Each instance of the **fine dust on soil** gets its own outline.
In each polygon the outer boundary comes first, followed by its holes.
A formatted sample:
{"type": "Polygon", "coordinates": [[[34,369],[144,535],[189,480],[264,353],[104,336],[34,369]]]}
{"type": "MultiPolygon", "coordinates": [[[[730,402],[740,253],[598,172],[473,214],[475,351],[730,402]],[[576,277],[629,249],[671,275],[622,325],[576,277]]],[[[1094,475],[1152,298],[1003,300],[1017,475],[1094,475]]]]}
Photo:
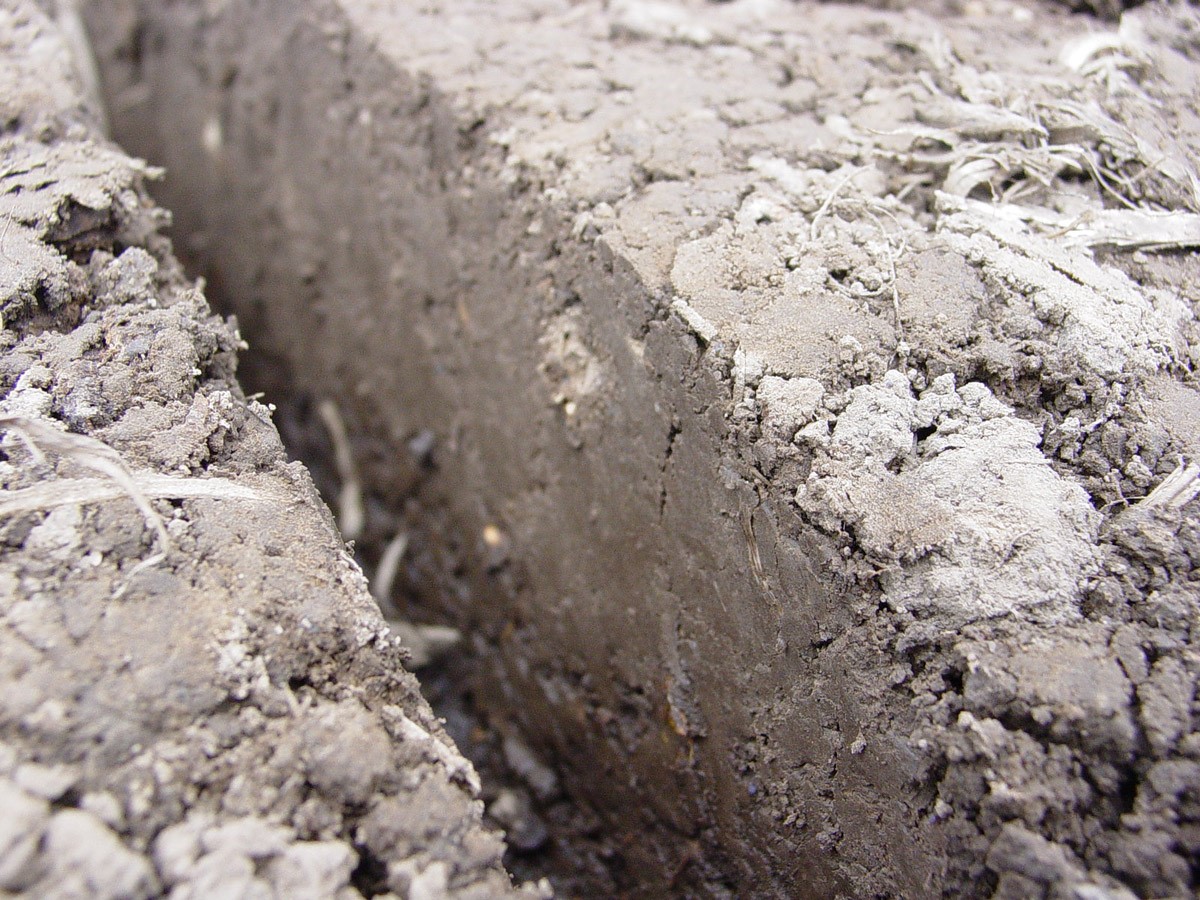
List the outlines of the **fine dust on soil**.
{"type": "Polygon", "coordinates": [[[1200,723],[1197,710],[1200,404],[1197,386],[1200,22],[1189,5],[1148,4],[1107,23],[1057,6],[986,0],[885,9],[761,0],[728,3],[542,0],[441,4],[344,0],[208,4],[97,0],[91,22],[115,131],[133,150],[169,167],[162,194],[179,214],[183,246],[248,326],[264,386],[311,412],[295,433],[323,443],[335,418],[346,426],[355,464],[328,467],[332,499],[352,471],[365,487],[361,539],[372,566],[400,531],[409,541],[397,582],[400,603],[466,634],[454,684],[489,715],[486,730],[456,712],[446,727],[521,776],[487,796],[519,846],[542,846],[567,895],[1143,897],[1190,896],[1200,873],[1200,723]]]}
{"type": "Polygon", "coordinates": [[[482,826],[476,774],[452,746],[403,666],[407,652],[381,619],[303,467],[287,461],[267,407],[245,398],[233,375],[241,341],[231,323],[212,315],[200,290],[184,276],[161,232],[169,217],[150,200],[145,186],[157,173],[106,142],[58,27],[32,2],[0,3],[0,343],[0,425],[4,430],[0,486],[0,893],[43,898],[250,897],[541,897],[543,889],[514,890],[501,865],[501,835],[482,826]]]}

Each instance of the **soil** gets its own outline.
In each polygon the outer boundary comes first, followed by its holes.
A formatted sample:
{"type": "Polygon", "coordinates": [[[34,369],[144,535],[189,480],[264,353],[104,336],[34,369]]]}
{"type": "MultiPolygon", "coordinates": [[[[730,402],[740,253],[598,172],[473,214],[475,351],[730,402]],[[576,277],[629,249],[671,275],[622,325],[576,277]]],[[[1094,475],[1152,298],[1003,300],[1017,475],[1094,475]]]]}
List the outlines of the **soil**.
{"type": "MultiPolygon", "coordinates": [[[[441,879],[484,895],[505,885],[498,839],[481,831],[469,773],[445,732],[496,777],[481,793],[510,838],[514,871],[550,874],[561,896],[1183,897],[1200,887],[1200,605],[1200,392],[1198,388],[1200,19],[1194,6],[1117,4],[923,3],[891,8],[772,1],[526,0],[440,4],[355,0],[96,0],[83,6],[113,134],[168,173],[155,192],[176,214],[180,254],[250,338],[244,380],[280,403],[281,431],[309,462],[391,613],[453,628],[463,641],[426,679],[446,730],[430,714],[300,467],[286,463],[266,413],[233,383],[234,331],[208,311],[171,257],[143,184],[150,170],[100,143],[83,153],[66,138],[98,117],[53,78],[32,79],[12,121],[9,249],[23,241],[5,307],[5,421],[56,420],[116,451],[129,467],[244,485],[256,497],[155,500],[172,548],[163,562],[141,566],[164,542],[137,504],[68,504],[8,518],[12,590],[13,680],[40,681],[73,626],[51,597],[91,611],[105,663],[76,666],[3,720],[13,751],[78,774],[56,799],[22,786],[19,760],[8,768],[35,825],[92,815],[162,884],[175,840],[213,855],[229,845],[196,816],[255,816],[256,841],[282,823],[293,846],[319,841],[340,884],[433,897],[441,879]],[[108,671],[151,722],[152,739],[80,699],[108,671]],[[174,765],[203,784],[138,806],[136,786],[174,765]],[[125,805],[117,825],[83,800],[100,789],[125,805]],[[446,810],[446,827],[421,830],[412,809],[446,810]],[[65,175],[30,192],[44,158],[65,175]]],[[[81,449],[53,469],[9,436],[8,489],[72,477],[81,449]]],[[[26,36],[14,71],[54,71],[62,49],[26,36]]],[[[279,849],[238,869],[264,881],[297,871],[279,849]]]]}
{"type": "Polygon", "coordinates": [[[155,171],[106,142],[60,30],[37,6],[16,0],[0,5],[0,95],[3,105],[0,188],[3,461],[0,466],[0,827],[0,893],[48,898],[241,897],[539,897],[541,890],[515,891],[501,864],[503,838],[482,824],[477,775],[452,744],[403,666],[409,653],[383,620],[303,466],[288,461],[267,407],[244,396],[235,379],[236,353],[244,345],[232,323],[212,314],[198,286],[184,276],[161,230],[169,218],[146,193],[155,171]]]}

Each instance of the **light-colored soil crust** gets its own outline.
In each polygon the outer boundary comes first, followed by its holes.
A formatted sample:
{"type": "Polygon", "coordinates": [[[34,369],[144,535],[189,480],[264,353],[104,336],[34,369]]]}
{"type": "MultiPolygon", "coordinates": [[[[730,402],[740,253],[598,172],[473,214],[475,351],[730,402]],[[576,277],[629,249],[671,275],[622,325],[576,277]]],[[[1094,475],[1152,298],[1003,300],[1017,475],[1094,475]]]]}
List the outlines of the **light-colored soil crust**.
{"type": "Polygon", "coordinates": [[[212,315],[199,288],[184,277],[161,230],[168,218],[146,194],[153,171],[104,140],[61,30],[31,2],[0,3],[0,425],[4,430],[0,468],[0,894],[47,898],[240,897],[349,898],[385,893],[408,898],[518,896],[501,865],[502,839],[482,824],[476,774],[448,739],[403,666],[407,652],[383,622],[303,466],[287,461],[267,407],[245,398],[233,376],[240,339],[231,323],[212,315]]]}
{"type": "Polygon", "coordinates": [[[1196,890],[1200,855],[1200,739],[1196,720],[1199,400],[1196,384],[1200,23],[1192,6],[1142,6],[1116,23],[1003,0],[884,9],[760,0],[727,3],[533,0],[441,4],[352,0],[145,3],[104,0],[91,17],[115,131],[138,152],[168,167],[163,196],[179,214],[183,245],[242,321],[260,353],[252,377],[271,392],[335,404],[350,431],[367,496],[366,547],[411,534],[400,581],[415,608],[460,627],[476,662],[473,693],[497,725],[555,764],[575,808],[595,811],[592,843],[556,838],[569,893],[712,896],[1185,896],[1196,890]]]}

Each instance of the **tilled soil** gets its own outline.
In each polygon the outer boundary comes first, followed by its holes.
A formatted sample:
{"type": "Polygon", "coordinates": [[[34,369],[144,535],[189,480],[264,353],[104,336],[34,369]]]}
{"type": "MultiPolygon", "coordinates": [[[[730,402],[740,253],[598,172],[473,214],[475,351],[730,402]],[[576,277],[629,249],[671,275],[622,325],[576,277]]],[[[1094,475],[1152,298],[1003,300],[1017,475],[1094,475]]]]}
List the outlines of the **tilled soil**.
{"type": "MultiPolygon", "coordinates": [[[[438,688],[458,738],[524,784],[485,790],[494,815],[567,896],[1188,897],[1200,878],[1200,739],[1195,632],[1200,613],[1198,313],[1200,21],[1190,5],[1144,5],[1113,21],[1004,0],[881,8],[760,0],[465,3],[96,1],[86,7],[114,133],[169,173],[158,190],[179,216],[180,246],[252,339],[249,379],[284,404],[295,445],[335,458],[317,466],[371,569],[402,559],[389,603],[466,635],[438,688]]],[[[190,613],[159,623],[137,608],[138,634],[175,634],[167,662],[117,666],[151,711],[181,678],[177,729],[228,714],[227,781],[173,801],[197,866],[227,844],[190,822],[194,809],[260,817],[300,841],[330,841],[358,862],[327,870],[364,892],[507,884],[470,804],[471,777],[429,716],[329,523],[308,493],[303,526],[271,510],[271,492],[308,484],[283,458],[266,413],[233,385],[234,333],[207,313],[163,245],[140,165],[100,145],[82,156],[64,136],[90,114],[45,78],[12,127],[12,160],[49,155],[83,187],[32,186],[30,162],[14,166],[7,250],[24,241],[6,307],[10,488],[74,479],[88,445],[41,462],[19,437],[30,421],[55,420],[116,450],[127,466],[244,485],[255,497],[181,495],[156,521],[129,500],[32,508],[7,519],[13,555],[43,560],[37,576],[12,575],[14,598],[46,596],[37,578],[99,581],[91,616],[103,623],[138,601],[166,616],[179,605],[157,576],[173,571],[190,613]],[[431,857],[388,829],[413,819],[403,753],[419,751],[454,813],[431,857]],[[338,813],[313,826],[289,781],[243,789],[271,768],[240,749],[298,741],[305,788],[338,813]],[[222,700],[186,690],[190,659],[243,674],[222,700]],[[139,302],[147,323],[126,339],[120,329],[139,302]],[[130,373],[102,379],[95,366],[112,357],[130,373]],[[170,568],[213,564],[225,580],[170,568]],[[339,714],[356,726],[304,724],[339,714]]],[[[166,827],[156,804],[126,807],[117,834],[138,852],[166,827]]],[[[72,628],[41,602],[18,608],[21,629],[72,628]]],[[[78,770],[103,780],[136,767],[119,753],[87,767],[78,770]]],[[[189,773],[212,741],[175,740],[189,773]]],[[[30,37],[12,59],[61,58],[30,37]]],[[[253,859],[247,878],[294,870],[253,859]]],[[[59,795],[87,810],[78,780],[59,795]]],[[[133,761],[151,742],[129,737],[133,761]]]]}

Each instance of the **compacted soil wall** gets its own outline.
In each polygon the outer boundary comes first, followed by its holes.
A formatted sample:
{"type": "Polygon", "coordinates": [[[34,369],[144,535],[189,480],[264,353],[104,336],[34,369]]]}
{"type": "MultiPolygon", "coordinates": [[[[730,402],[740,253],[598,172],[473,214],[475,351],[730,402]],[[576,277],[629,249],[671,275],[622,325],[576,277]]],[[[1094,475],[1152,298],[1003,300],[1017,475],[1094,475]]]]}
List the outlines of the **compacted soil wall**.
{"type": "Polygon", "coordinates": [[[408,898],[538,896],[513,889],[501,865],[503,839],[482,826],[477,775],[447,737],[403,666],[408,653],[384,622],[303,466],[287,461],[268,408],[245,397],[234,377],[240,338],[232,324],[212,314],[199,288],[184,277],[161,230],[169,218],[146,193],[155,171],[105,140],[98,109],[84,95],[86,60],[68,49],[83,32],[68,15],[63,29],[33,2],[0,2],[0,426],[4,431],[0,469],[0,894],[45,898],[243,897],[350,898],[388,893],[408,898]]]}
{"type": "Polygon", "coordinates": [[[1197,508],[1200,400],[1195,381],[1200,228],[1195,159],[1200,53],[1194,9],[1148,5],[1108,25],[1054,7],[994,2],[889,11],[766,0],[728,3],[524,0],[443,4],[362,0],[97,1],[86,5],[114,130],[131,149],[168,169],[161,196],[177,212],[181,242],[256,345],[255,387],[334,405],[351,433],[356,474],[370,486],[365,539],[410,534],[402,580],[426,614],[458,626],[476,663],[474,699],[558,769],[566,793],[596,816],[592,849],[577,849],[580,893],[709,896],[1184,896],[1196,888],[1200,847],[1200,737],[1196,736],[1197,508]]]}

